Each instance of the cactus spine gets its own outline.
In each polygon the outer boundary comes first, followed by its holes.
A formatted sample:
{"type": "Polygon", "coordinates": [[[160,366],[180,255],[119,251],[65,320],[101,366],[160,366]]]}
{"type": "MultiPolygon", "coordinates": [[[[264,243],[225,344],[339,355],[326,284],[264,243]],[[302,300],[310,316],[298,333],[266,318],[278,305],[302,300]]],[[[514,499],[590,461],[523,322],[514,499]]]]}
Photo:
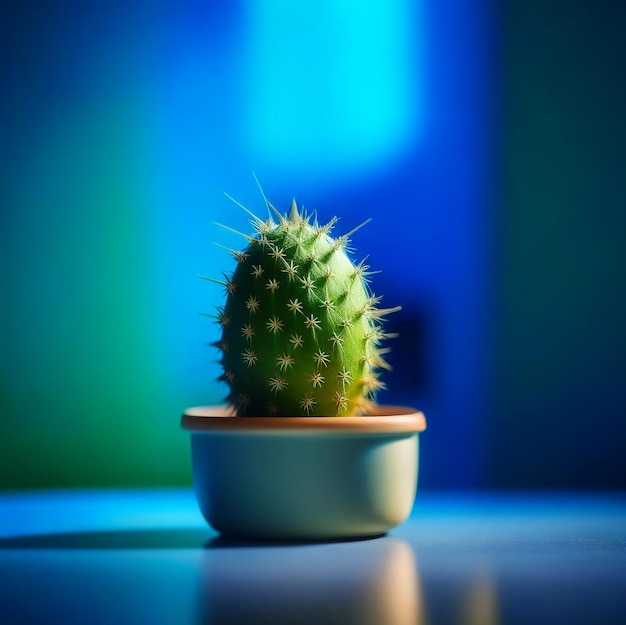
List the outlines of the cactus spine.
{"type": "Polygon", "coordinates": [[[387,337],[381,326],[382,317],[400,308],[378,309],[379,298],[370,293],[367,283],[370,268],[363,262],[353,265],[346,252],[350,234],[334,238],[329,235],[337,218],[322,226],[299,211],[294,200],[289,215],[284,217],[268,202],[268,207],[277,219],[262,220],[251,213],[254,232],[252,236],[244,235],[249,245],[242,251],[230,250],[237,262],[234,273],[216,281],[223,285],[227,294],[226,304],[215,315],[221,330],[221,339],[213,344],[220,350],[223,372],[219,379],[231,388],[227,398],[238,416],[342,416],[367,413],[373,404],[373,396],[383,385],[376,374],[380,368],[388,368],[380,342],[387,337]]]}

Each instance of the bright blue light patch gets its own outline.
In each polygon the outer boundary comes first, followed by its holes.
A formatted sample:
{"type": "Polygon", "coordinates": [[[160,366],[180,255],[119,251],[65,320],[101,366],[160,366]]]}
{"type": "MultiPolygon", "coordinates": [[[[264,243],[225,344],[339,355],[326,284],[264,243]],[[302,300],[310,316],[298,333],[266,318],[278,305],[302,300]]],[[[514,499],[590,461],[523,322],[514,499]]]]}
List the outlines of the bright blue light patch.
{"type": "Polygon", "coordinates": [[[290,171],[305,171],[310,175],[329,173],[338,168],[341,175],[383,164],[413,145],[420,122],[422,106],[418,64],[420,35],[415,2],[396,0],[384,3],[324,0],[314,3],[299,3],[286,0],[250,0],[244,15],[247,22],[244,57],[246,92],[246,137],[257,162],[290,171]]]}

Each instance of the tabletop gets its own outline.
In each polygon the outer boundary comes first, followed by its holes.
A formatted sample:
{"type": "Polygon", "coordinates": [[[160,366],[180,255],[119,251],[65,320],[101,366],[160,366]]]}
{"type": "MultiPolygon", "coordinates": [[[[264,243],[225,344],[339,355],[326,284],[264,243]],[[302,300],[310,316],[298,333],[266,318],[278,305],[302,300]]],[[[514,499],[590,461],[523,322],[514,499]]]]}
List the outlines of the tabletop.
{"type": "Polygon", "coordinates": [[[595,625],[626,623],[626,493],[600,494],[545,493],[419,493],[410,520],[381,537],[364,540],[307,543],[243,542],[221,537],[204,523],[190,489],[160,489],[152,490],[95,490],[0,493],[0,622],[4,625],[39,623],[65,623],[236,624],[240,623],[373,625],[444,624],[591,623],[595,625]]]}

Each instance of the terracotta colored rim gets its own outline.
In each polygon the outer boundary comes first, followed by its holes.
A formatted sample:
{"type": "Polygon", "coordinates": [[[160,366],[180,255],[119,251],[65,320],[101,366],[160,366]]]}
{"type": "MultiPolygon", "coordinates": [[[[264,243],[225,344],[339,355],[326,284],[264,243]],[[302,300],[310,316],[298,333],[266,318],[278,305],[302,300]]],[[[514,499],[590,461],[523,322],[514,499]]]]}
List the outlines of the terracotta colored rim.
{"type": "Polygon", "coordinates": [[[375,414],[366,416],[350,417],[234,417],[229,406],[200,406],[187,409],[182,418],[182,428],[194,432],[210,431],[233,432],[292,432],[296,431],[323,432],[386,433],[417,433],[426,429],[426,420],[423,413],[413,408],[400,406],[378,406],[375,414]]]}

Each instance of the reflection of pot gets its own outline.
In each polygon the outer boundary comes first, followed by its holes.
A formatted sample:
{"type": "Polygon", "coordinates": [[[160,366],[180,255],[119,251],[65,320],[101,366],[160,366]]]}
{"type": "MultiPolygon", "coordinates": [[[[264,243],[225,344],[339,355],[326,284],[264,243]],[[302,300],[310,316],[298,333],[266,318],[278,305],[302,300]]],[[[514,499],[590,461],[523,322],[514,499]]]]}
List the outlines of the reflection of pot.
{"type": "Polygon", "coordinates": [[[199,611],[198,622],[205,623],[234,624],[247,623],[281,625],[359,624],[364,625],[420,625],[424,623],[424,610],[419,578],[413,551],[406,542],[386,536],[382,540],[313,544],[240,546],[220,537],[210,542],[202,556],[202,585],[198,594],[199,611]]]}
{"type": "Polygon", "coordinates": [[[232,417],[224,407],[201,407],[188,409],[183,417],[182,427],[191,431],[192,466],[195,491],[202,512],[209,524],[222,533],[245,537],[291,539],[326,539],[379,535],[404,521],[411,511],[417,484],[418,452],[418,433],[426,428],[424,415],[410,408],[379,406],[376,415],[357,417],[232,417]]]}

